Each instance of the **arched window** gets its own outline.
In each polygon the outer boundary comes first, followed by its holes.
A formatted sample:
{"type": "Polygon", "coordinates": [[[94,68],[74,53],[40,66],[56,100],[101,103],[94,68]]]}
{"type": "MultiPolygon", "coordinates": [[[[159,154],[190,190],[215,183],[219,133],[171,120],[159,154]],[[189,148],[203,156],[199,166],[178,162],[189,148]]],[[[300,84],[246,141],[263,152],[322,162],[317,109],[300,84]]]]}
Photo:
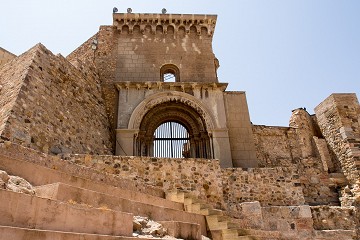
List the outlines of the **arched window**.
{"type": "Polygon", "coordinates": [[[189,142],[190,138],[187,129],[183,125],[176,122],[171,121],[167,122],[161,124],[155,131],[154,136],[154,147],[153,152],[155,157],[181,158],[190,157],[189,148],[189,142]]]}
{"type": "Polygon", "coordinates": [[[165,64],[167,65],[163,65],[160,70],[160,81],[167,82],[179,82],[180,80],[180,74],[179,70],[176,65],[170,64],[165,64]]]}

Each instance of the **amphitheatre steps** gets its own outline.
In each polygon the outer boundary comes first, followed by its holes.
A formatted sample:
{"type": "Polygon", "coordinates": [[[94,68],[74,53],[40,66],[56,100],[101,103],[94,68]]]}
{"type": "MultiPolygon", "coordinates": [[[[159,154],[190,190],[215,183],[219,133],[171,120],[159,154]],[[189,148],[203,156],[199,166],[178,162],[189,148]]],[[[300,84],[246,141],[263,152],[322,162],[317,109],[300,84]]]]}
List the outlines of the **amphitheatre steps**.
{"type": "Polygon", "coordinates": [[[178,224],[193,223],[199,225],[199,229],[203,229],[203,235],[206,235],[206,224],[203,216],[195,213],[191,213],[176,209],[159,206],[158,202],[144,203],[112,195],[112,191],[106,194],[86,189],[76,187],[61,183],[55,183],[53,184],[36,187],[36,195],[46,198],[52,199],[64,202],[72,202],[98,208],[107,208],[112,210],[130,213],[135,215],[148,217],[156,221],[172,221],[181,222],[178,224]]]}
{"type": "Polygon", "coordinates": [[[31,195],[4,190],[0,190],[0,225],[24,228],[48,230],[67,232],[110,235],[119,236],[132,236],[132,227],[133,214],[121,212],[108,209],[100,209],[84,207],[67,203],[39,197],[31,195]]]}
{"type": "MultiPolygon", "coordinates": [[[[139,239],[134,237],[104,235],[96,234],[76,233],[70,232],[54,231],[34,229],[5,226],[0,226],[0,240],[25,240],[29,239],[34,240],[134,240],[139,239]]],[[[156,240],[160,238],[140,238],[143,240],[156,240]]]]}
{"type": "Polygon", "coordinates": [[[108,176],[112,174],[104,173],[100,173],[96,170],[59,159],[57,161],[64,165],[62,169],[57,169],[50,164],[43,163],[39,163],[30,159],[25,156],[10,156],[4,155],[0,148],[0,169],[1,169],[13,175],[21,176],[35,186],[39,186],[61,182],[72,186],[86,189],[106,194],[109,193],[112,195],[138,202],[147,203],[151,203],[156,205],[162,207],[180,210],[184,208],[182,203],[175,202],[162,198],[164,194],[162,190],[151,188],[151,193],[156,192],[154,195],[137,191],[138,189],[135,188],[130,190],[128,185],[129,180],[118,178],[114,175],[109,177],[118,180],[112,185],[103,181],[102,180],[101,175],[108,176]],[[69,168],[74,169],[74,173],[67,171],[69,168]],[[100,178],[96,177],[100,174],[100,178]],[[125,184],[122,183],[124,180],[125,184]]]}
{"type": "MultiPolygon", "coordinates": [[[[39,162],[33,157],[28,158],[26,154],[16,154],[9,156],[0,147],[0,168],[12,175],[16,175],[25,178],[32,184],[36,186],[36,196],[28,195],[21,193],[15,193],[4,190],[0,192],[1,202],[20,202],[13,207],[4,205],[0,215],[0,226],[3,225],[3,232],[7,234],[16,232],[14,236],[22,236],[22,234],[40,234],[44,235],[43,239],[69,239],[89,239],[122,239],[132,236],[133,230],[133,215],[146,216],[156,221],[163,221],[168,228],[169,233],[182,238],[201,239],[201,234],[207,236],[205,218],[200,214],[185,212],[183,204],[159,197],[165,195],[164,192],[150,187],[150,194],[138,191],[139,186],[131,190],[134,185],[126,185],[130,180],[117,178],[107,173],[102,173],[92,169],[59,159],[49,159],[53,161],[59,161],[61,166],[53,162],[49,162],[43,158],[43,162],[39,162]],[[99,232],[92,232],[102,225],[100,221],[105,217],[108,221],[107,226],[117,227],[111,222],[115,218],[106,217],[103,212],[114,215],[125,215],[127,219],[115,222],[127,229],[120,233],[120,227],[114,232],[103,230],[99,232]],[[92,215],[88,212],[95,214],[97,218],[93,222],[91,229],[74,228],[60,225],[71,222],[71,218],[76,219],[81,215],[83,221],[90,221],[92,215]],[[26,214],[19,219],[11,215],[16,212],[16,205],[26,209],[35,209],[37,212],[28,212],[28,219],[36,218],[31,225],[26,224],[26,214]],[[102,181],[103,174],[105,178],[115,178],[119,183],[109,184],[102,181]],[[69,221],[62,219],[61,213],[76,212],[78,214],[64,214],[71,217],[69,221]],[[37,216],[42,216],[43,224],[38,224],[35,220],[40,221],[37,216]],[[54,217],[50,222],[44,220],[51,217],[53,213],[54,217]],[[18,196],[16,201],[8,195],[18,196]],[[37,207],[36,202],[45,209],[37,207]],[[83,233],[86,238],[79,238],[83,233]],[[57,208],[64,209],[58,213],[57,208]],[[97,238],[91,234],[101,236],[97,238]],[[47,237],[56,235],[56,238],[47,237]],[[38,210],[42,214],[37,214],[38,210]],[[35,230],[26,230],[27,228],[35,230]],[[117,238],[113,236],[122,236],[117,238]]],[[[7,239],[21,239],[16,237],[7,239]]],[[[17,217],[22,216],[17,213],[17,217]]]]}

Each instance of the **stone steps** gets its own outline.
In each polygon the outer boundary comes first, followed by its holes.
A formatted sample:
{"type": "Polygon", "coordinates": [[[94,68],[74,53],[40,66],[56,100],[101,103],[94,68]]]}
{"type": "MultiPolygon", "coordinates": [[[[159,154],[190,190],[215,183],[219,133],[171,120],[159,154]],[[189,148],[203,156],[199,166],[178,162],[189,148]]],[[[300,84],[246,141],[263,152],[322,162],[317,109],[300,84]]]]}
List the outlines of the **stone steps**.
{"type": "Polygon", "coordinates": [[[175,209],[158,206],[152,202],[153,203],[144,203],[122,198],[118,196],[115,196],[110,192],[106,194],[86,189],[76,187],[61,183],[55,183],[53,184],[36,187],[36,195],[45,198],[57,200],[64,202],[71,202],[99,208],[105,208],[117,211],[132,213],[133,215],[144,216],[156,221],[173,221],[198,224],[203,235],[206,235],[206,225],[204,216],[195,213],[191,213],[175,209]]]}
{"type": "MultiPolygon", "coordinates": [[[[233,219],[230,217],[225,215],[223,211],[218,209],[214,209],[211,205],[204,203],[200,200],[190,194],[179,191],[174,190],[166,194],[166,198],[176,202],[180,202],[184,203],[185,210],[189,212],[200,214],[205,216],[208,229],[211,233],[213,240],[252,240],[261,238],[259,232],[254,231],[250,232],[250,231],[245,234],[244,229],[242,229],[235,223],[231,221],[233,219]],[[257,234],[258,236],[253,235],[253,233],[257,234]]],[[[277,236],[279,235],[277,232],[271,234],[277,236]]],[[[272,239],[278,239],[277,237],[272,239]]],[[[264,231],[260,232],[263,233],[264,231]]]]}
{"type": "MultiPolygon", "coordinates": [[[[7,226],[0,226],[0,240],[24,240],[28,239],[35,240],[135,240],[139,238],[133,237],[119,236],[115,236],[96,234],[76,233],[70,232],[56,231],[35,229],[23,228],[7,226]]],[[[156,240],[160,238],[140,238],[143,240],[156,240]]]]}
{"type": "MultiPolygon", "coordinates": [[[[133,226],[133,214],[145,216],[157,221],[163,221],[168,226],[171,233],[183,236],[190,235],[192,239],[201,239],[201,234],[207,236],[205,217],[194,213],[185,212],[183,203],[171,201],[163,198],[164,191],[145,186],[139,186],[130,181],[118,177],[114,175],[49,156],[41,153],[37,157],[33,150],[29,150],[31,154],[9,154],[0,146],[0,169],[5,171],[12,175],[23,177],[36,187],[37,196],[15,193],[4,190],[0,192],[1,202],[9,203],[0,207],[0,225],[12,227],[17,228],[30,228],[39,231],[50,231],[67,232],[76,238],[77,234],[94,234],[107,235],[108,239],[114,239],[110,236],[132,236],[133,226]],[[74,226],[68,226],[77,220],[81,218],[74,226]],[[116,227],[116,230],[109,231],[108,227],[116,227]],[[106,227],[101,227],[105,224],[100,221],[106,221],[106,227]],[[117,215],[126,216],[122,219],[117,215]],[[22,215],[17,208],[24,212],[22,215]],[[97,232],[97,228],[102,228],[97,232]]],[[[25,232],[30,233],[24,230],[18,230],[20,235],[25,232]]],[[[59,240],[64,236],[60,234],[59,240]]],[[[100,239],[106,239],[103,235],[100,239]]]]}
{"type": "Polygon", "coordinates": [[[46,230],[81,233],[110,235],[117,236],[132,236],[133,228],[133,214],[101,208],[91,208],[39,197],[31,195],[4,190],[0,190],[0,225],[5,226],[46,230]]]}
{"type": "MultiPolygon", "coordinates": [[[[170,201],[159,196],[151,195],[137,191],[137,189],[130,190],[123,187],[122,180],[113,175],[111,176],[119,181],[119,187],[110,184],[106,184],[102,181],[103,177],[109,177],[111,174],[101,173],[92,169],[58,159],[65,165],[63,169],[53,169],[47,166],[44,166],[36,162],[27,161],[26,156],[16,158],[4,155],[0,152],[0,169],[5,171],[12,175],[21,176],[35,186],[50,184],[60,182],[76,187],[87,189],[105,194],[110,193],[121,198],[144,203],[150,203],[157,206],[179,210],[183,210],[184,208],[183,204],[178,202],[170,201]],[[73,171],[65,171],[72,167],[73,171]],[[89,176],[89,178],[85,178],[84,175],[89,176]],[[85,172],[88,174],[83,174],[85,172]]],[[[158,190],[156,195],[159,195],[158,190]]]]}

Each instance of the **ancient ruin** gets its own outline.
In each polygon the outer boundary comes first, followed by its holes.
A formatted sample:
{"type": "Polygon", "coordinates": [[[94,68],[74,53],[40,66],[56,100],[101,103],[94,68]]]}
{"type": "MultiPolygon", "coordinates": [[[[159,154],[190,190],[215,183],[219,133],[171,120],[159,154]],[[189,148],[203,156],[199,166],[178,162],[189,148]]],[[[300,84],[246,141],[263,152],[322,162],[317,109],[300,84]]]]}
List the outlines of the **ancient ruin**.
{"type": "Polygon", "coordinates": [[[217,15],[114,13],[112,26],[101,26],[98,32],[66,57],[55,55],[40,43],[17,57],[0,47],[0,240],[17,239],[116,239],[151,238],[169,235],[174,238],[189,239],[212,239],[337,240],[360,239],[360,105],[354,93],[332,94],[315,108],[315,114],[311,115],[303,108],[293,110],[288,127],[254,125],[250,121],[245,92],[226,91],[227,84],[218,79],[217,70],[220,65],[212,50],[212,41],[217,19],[217,15]],[[158,222],[160,235],[140,235],[152,220],[158,222]]]}

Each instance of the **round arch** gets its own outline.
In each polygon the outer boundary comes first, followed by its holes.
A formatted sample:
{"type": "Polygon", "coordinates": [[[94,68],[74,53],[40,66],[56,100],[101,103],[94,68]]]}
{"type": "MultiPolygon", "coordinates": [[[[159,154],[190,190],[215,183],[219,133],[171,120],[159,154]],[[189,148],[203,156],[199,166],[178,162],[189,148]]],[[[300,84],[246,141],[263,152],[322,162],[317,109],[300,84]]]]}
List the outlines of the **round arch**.
{"type": "Polygon", "coordinates": [[[153,94],[149,96],[140,103],[134,110],[130,118],[128,125],[128,129],[140,129],[140,124],[146,113],[151,109],[160,104],[173,101],[187,105],[196,110],[204,121],[205,126],[208,131],[214,129],[215,121],[213,117],[207,109],[198,99],[193,96],[183,92],[171,91],[163,92],[153,94]]]}
{"type": "Polygon", "coordinates": [[[138,133],[134,140],[134,154],[140,156],[154,156],[154,134],[157,128],[161,125],[168,122],[176,122],[183,126],[187,131],[189,135],[189,138],[185,145],[188,153],[186,157],[213,159],[213,150],[212,137],[208,130],[214,129],[211,118],[206,109],[197,102],[198,100],[191,99],[192,96],[179,92],[168,92],[155,94],[144,100],[135,110],[130,118],[129,129],[137,129],[138,133]]]}

